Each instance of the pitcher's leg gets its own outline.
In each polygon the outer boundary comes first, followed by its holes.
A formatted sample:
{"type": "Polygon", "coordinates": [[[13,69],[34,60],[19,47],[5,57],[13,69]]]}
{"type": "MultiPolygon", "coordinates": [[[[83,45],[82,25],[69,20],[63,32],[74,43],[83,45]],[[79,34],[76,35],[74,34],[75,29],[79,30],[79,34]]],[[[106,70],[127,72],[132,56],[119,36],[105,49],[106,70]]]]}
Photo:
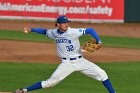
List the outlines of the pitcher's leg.
{"type": "Polygon", "coordinates": [[[71,74],[74,70],[74,69],[68,62],[66,63],[61,63],[55,71],[50,78],[45,81],[38,82],[34,84],[31,86],[27,87],[23,89],[24,91],[25,92],[39,89],[44,88],[51,87],[55,85],[61,81],[66,77],[71,74]]]}
{"type": "Polygon", "coordinates": [[[115,93],[115,91],[109,79],[108,80],[108,76],[105,71],[95,64],[85,59],[82,60],[85,61],[81,63],[83,63],[82,67],[84,67],[79,71],[82,73],[97,80],[102,81],[103,84],[109,92],[110,93],[115,93]]]}
{"type": "Polygon", "coordinates": [[[76,70],[72,67],[74,66],[71,66],[71,64],[67,62],[65,63],[61,63],[54,73],[53,73],[51,77],[45,81],[42,81],[42,87],[44,88],[51,87],[62,81],[62,80],[76,70]]]}

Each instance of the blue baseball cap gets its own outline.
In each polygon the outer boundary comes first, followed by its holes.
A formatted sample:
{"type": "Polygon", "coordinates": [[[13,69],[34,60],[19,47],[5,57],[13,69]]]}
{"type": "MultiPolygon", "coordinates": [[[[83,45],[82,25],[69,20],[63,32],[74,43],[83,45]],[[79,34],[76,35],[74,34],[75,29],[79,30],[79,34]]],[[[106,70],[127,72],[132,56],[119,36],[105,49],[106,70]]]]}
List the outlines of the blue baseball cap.
{"type": "Polygon", "coordinates": [[[66,23],[71,22],[71,20],[70,22],[66,16],[59,16],[56,21],[58,23],[66,23]]]}

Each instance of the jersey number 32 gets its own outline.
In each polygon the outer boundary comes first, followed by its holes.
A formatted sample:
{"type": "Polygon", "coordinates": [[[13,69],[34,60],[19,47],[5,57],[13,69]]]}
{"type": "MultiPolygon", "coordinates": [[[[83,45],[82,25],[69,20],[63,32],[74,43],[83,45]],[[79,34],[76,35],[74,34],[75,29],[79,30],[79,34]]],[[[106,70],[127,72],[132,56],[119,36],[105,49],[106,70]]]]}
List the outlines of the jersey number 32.
{"type": "Polygon", "coordinates": [[[73,45],[68,45],[70,46],[66,46],[67,50],[68,52],[69,50],[69,52],[74,50],[74,49],[73,45]]]}

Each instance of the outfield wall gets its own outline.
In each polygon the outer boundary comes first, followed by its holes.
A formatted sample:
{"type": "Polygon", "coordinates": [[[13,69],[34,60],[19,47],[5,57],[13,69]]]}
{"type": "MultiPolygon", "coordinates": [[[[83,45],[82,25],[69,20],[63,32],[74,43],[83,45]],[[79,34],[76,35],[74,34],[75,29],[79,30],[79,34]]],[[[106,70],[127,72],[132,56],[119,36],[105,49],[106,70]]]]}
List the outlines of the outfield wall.
{"type": "Polygon", "coordinates": [[[98,22],[102,22],[100,23],[107,22],[140,22],[140,14],[139,10],[140,8],[139,3],[140,5],[140,0],[97,0],[0,0],[0,19],[7,19],[34,20],[53,21],[60,15],[67,15],[72,21],[91,22],[97,23],[98,22]]]}
{"type": "Polygon", "coordinates": [[[139,3],[140,5],[140,0],[125,0],[125,22],[140,22],[140,11],[139,8],[140,10],[140,6],[139,3]]]}
{"type": "Polygon", "coordinates": [[[53,21],[60,15],[67,15],[70,19],[70,20],[74,21],[91,22],[96,22],[94,23],[101,22],[124,22],[124,0],[0,0],[0,18],[3,19],[23,19],[30,20],[28,19],[39,20],[53,21]]]}

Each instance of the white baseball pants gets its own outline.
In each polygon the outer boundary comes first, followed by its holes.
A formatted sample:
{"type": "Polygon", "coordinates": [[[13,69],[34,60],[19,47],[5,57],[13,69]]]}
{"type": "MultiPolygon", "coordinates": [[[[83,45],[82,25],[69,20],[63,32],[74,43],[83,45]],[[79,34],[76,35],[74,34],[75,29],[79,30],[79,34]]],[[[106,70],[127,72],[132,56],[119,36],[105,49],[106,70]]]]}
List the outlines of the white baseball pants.
{"type": "Polygon", "coordinates": [[[62,58],[62,62],[55,71],[50,78],[45,81],[42,81],[42,88],[52,87],[53,86],[57,84],[69,75],[75,71],[78,71],[88,76],[100,81],[104,81],[104,80],[108,79],[108,77],[105,71],[95,64],[89,61],[82,57],[83,58],[80,58],[76,60],[63,60],[62,58]]]}

